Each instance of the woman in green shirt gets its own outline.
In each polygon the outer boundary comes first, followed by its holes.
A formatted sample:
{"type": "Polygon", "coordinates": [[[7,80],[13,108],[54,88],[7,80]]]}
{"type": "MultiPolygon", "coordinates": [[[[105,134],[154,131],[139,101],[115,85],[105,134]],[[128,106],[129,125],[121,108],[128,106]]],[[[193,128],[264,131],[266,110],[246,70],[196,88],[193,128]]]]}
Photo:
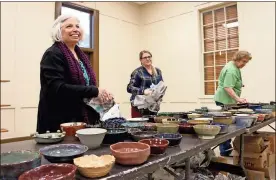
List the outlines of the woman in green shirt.
{"type": "MultiPolygon", "coordinates": [[[[241,90],[243,86],[242,78],[240,69],[244,67],[252,58],[251,54],[249,52],[245,51],[239,51],[235,53],[235,54],[232,61],[228,62],[220,72],[219,81],[218,87],[214,97],[217,106],[222,106],[226,104],[247,103],[247,100],[243,98],[240,98],[241,92],[241,90]]],[[[231,144],[231,139],[227,141],[220,145],[220,154],[223,156],[229,156],[231,152],[232,147],[231,144]]]]}

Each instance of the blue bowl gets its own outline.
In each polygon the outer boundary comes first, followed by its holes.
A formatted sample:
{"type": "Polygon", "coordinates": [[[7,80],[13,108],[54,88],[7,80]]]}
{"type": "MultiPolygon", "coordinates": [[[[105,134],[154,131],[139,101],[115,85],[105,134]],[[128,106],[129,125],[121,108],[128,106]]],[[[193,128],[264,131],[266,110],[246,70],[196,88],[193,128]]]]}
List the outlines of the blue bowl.
{"type": "Polygon", "coordinates": [[[221,129],[219,133],[219,134],[223,134],[228,133],[228,129],[229,125],[222,124],[216,123],[212,123],[212,125],[216,125],[221,127],[221,129]]]}
{"type": "Polygon", "coordinates": [[[182,137],[182,135],[181,134],[165,133],[161,133],[163,134],[158,134],[153,137],[158,138],[159,138],[168,140],[169,142],[169,146],[175,146],[180,144],[182,137]]]}

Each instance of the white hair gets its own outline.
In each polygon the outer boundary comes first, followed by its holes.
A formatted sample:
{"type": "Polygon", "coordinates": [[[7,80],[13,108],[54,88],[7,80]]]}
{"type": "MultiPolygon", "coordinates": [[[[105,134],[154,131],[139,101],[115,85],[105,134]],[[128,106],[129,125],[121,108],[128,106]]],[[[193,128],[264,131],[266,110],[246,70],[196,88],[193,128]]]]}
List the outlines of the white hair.
{"type": "MultiPolygon", "coordinates": [[[[61,25],[63,23],[67,20],[71,18],[75,18],[80,22],[79,18],[77,16],[70,14],[62,14],[64,15],[60,15],[54,22],[52,28],[51,37],[54,43],[55,42],[62,42],[61,25]]],[[[81,30],[82,29],[82,38],[81,40],[85,39],[84,38],[84,32],[83,30],[80,25],[81,30]]]]}

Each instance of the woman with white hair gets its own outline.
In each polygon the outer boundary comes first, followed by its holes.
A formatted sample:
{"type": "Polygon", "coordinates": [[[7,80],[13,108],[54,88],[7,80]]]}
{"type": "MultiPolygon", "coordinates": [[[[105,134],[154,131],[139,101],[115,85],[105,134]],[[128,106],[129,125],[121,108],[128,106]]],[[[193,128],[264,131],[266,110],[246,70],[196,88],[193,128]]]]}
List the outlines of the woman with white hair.
{"type": "Polygon", "coordinates": [[[38,110],[37,132],[44,133],[48,130],[54,132],[60,129],[60,124],[68,122],[84,122],[88,124],[97,124],[100,118],[98,113],[93,109],[86,105],[83,101],[84,98],[88,98],[99,97],[104,102],[109,101],[114,97],[104,89],[97,88],[95,74],[86,55],[78,46],[79,41],[83,39],[83,30],[80,25],[80,21],[77,17],[70,15],[60,15],[55,21],[52,30],[52,35],[53,45],[47,49],[42,58],[40,65],[40,82],[41,86],[38,110]]]}

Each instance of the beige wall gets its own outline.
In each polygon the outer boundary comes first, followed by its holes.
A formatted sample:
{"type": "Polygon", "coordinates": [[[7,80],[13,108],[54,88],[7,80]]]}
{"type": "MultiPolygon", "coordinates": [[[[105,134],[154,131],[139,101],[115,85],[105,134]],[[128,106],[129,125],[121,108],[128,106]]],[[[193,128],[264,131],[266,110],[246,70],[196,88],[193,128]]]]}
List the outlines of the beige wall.
{"type": "MultiPolygon", "coordinates": [[[[54,14],[55,6],[54,2],[3,2],[1,5],[1,79],[10,80],[11,82],[1,84],[1,104],[11,104],[10,108],[1,108],[1,128],[6,128],[10,131],[1,135],[1,139],[23,136],[27,136],[31,133],[35,132],[36,126],[37,108],[39,97],[40,84],[39,83],[39,64],[43,53],[51,44],[50,34],[51,26],[54,20],[54,14]]],[[[77,3],[100,10],[100,86],[109,90],[115,95],[117,101],[121,102],[121,108],[124,116],[129,116],[129,96],[126,92],[126,85],[131,72],[139,64],[136,59],[139,52],[140,34],[140,12],[139,5],[128,2],[86,2],[82,3],[77,3]]]]}
{"type": "MultiPolygon", "coordinates": [[[[152,52],[155,65],[162,69],[165,80],[169,87],[161,108],[162,111],[185,111],[204,106],[214,105],[211,97],[204,96],[201,82],[203,77],[202,70],[201,45],[199,19],[199,10],[222,3],[178,2],[153,2],[140,6],[130,2],[77,2],[86,6],[100,10],[100,86],[109,90],[115,95],[116,100],[120,102],[122,114],[126,117],[130,117],[129,95],[125,92],[131,71],[139,65],[138,54],[141,49],[148,49],[152,52]]],[[[1,79],[9,79],[11,83],[1,83],[1,104],[12,104],[10,108],[1,108],[1,127],[9,129],[10,133],[4,133],[0,138],[26,136],[35,131],[36,125],[37,108],[39,93],[39,62],[44,51],[51,45],[50,34],[50,28],[54,19],[54,2],[2,2],[1,7],[1,79]]],[[[252,101],[267,101],[275,99],[275,57],[274,53],[275,47],[275,16],[275,6],[270,3],[242,3],[238,3],[240,27],[240,46],[252,52],[254,60],[244,69],[243,74],[246,86],[243,95],[252,101]],[[265,89],[258,85],[265,85],[265,89]]]]}
{"type": "MultiPolygon", "coordinates": [[[[176,110],[189,110],[195,107],[206,106],[214,106],[212,96],[204,96],[203,85],[203,60],[201,52],[200,11],[217,6],[224,5],[220,2],[205,3],[199,2],[154,2],[146,4],[141,7],[142,25],[141,39],[142,39],[141,47],[151,50],[153,54],[153,58],[155,65],[161,68],[163,72],[165,81],[168,85],[167,93],[164,99],[165,103],[161,108],[162,111],[176,110]]],[[[240,27],[240,48],[252,52],[253,60],[242,71],[245,87],[242,96],[247,98],[251,102],[268,102],[275,99],[275,7],[273,2],[238,2],[238,12],[240,27]]]]}

